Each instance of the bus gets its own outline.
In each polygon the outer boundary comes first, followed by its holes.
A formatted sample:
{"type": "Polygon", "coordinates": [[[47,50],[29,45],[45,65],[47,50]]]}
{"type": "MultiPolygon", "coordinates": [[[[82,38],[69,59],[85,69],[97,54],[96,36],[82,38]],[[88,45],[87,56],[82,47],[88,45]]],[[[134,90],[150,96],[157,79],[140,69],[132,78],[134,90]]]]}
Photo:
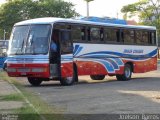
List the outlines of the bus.
{"type": "Polygon", "coordinates": [[[4,63],[7,57],[7,53],[9,41],[7,40],[0,40],[0,69],[4,68],[5,67],[4,63]]]}
{"type": "Polygon", "coordinates": [[[7,61],[7,72],[9,76],[14,77],[26,77],[31,85],[36,86],[40,85],[42,81],[56,80],[60,81],[61,85],[71,85],[78,82],[78,76],[84,75],[88,75],[94,80],[103,80],[106,75],[111,76],[116,76],[117,80],[122,81],[130,80],[133,73],[142,73],[152,71],[157,69],[157,51],[156,28],[151,26],[141,26],[125,25],[106,23],[94,22],[81,20],[67,19],[50,17],[48,18],[38,18],[24,21],[16,23],[13,28],[11,35],[7,61]],[[52,43],[54,43],[54,50],[52,47],[52,43]]]}

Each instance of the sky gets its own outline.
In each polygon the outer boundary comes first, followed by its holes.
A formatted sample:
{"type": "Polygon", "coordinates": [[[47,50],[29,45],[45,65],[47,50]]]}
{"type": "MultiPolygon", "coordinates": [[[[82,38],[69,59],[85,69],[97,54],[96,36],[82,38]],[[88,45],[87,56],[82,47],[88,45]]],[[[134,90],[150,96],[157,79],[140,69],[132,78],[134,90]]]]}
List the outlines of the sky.
{"type": "MultiPolygon", "coordinates": [[[[118,18],[122,18],[122,15],[120,11],[123,6],[129,4],[134,3],[140,1],[138,0],[93,0],[95,1],[91,1],[89,5],[90,10],[89,13],[90,16],[104,17],[108,16],[106,17],[112,17],[117,18],[117,12],[118,14],[118,18]]],[[[83,0],[63,0],[66,1],[71,2],[76,6],[74,7],[79,14],[83,16],[86,16],[86,2],[83,0]]],[[[5,2],[5,0],[0,0],[0,4],[1,3],[5,2]]]]}
{"type": "Polygon", "coordinates": [[[6,1],[4,0],[0,0],[0,3],[4,3],[6,1]]]}
{"type": "MultiPolygon", "coordinates": [[[[120,11],[123,6],[125,5],[134,3],[140,1],[138,0],[94,0],[89,3],[89,9],[90,7],[89,15],[92,16],[104,17],[104,16],[117,18],[117,12],[118,14],[118,18],[122,18],[122,15],[120,11]]],[[[64,0],[67,1],[72,2],[75,6],[76,11],[82,15],[82,16],[86,16],[86,2],[83,0],[64,0]]]]}

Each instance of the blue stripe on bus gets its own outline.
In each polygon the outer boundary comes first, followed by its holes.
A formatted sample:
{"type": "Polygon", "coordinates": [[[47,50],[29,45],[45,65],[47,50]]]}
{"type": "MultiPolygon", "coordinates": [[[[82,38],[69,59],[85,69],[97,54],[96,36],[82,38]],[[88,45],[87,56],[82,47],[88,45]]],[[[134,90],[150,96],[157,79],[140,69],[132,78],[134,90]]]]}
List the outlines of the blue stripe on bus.
{"type": "Polygon", "coordinates": [[[127,58],[135,60],[146,60],[144,59],[149,58],[155,56],[157,53],[157,49],[156,49],[151,52],[147,54],[143,55],[136,55],[126,54],[115,52],[105,51],[95,52],[84,54],[77,57],[94,57],[92,58],[101,57],[112,57],[110,58],[119,57],[127,58]],[[114,55],[112,56],[107,56],[109,55],[114,55]],[[105,55],[100,55],[103,54],[105,55]],[[117,56],[114,56],[115,55],[117,56]]]}
{"type": "Polygon", "coordinates": [[[81,51],[83,47],[80,47],[80,45],[75,45],[73,52],[74,57],[75,56],[81,51]]]}
{"type": "Polygon", "coordinates": [[[103,59],[105,60],[112,64],[114,68],[114,69],[118,70],[119,68],[118,64],[114,61],[110,59],[103,59]]]}
{"type": "Polygon", "coordinates": [[[74,55],[78,49],[80,45],[75,45],[73,52],[74,55]]]}
{"type": "Polygon", "coordinates": [[[94,60],[104,65],[105,69],[109,72],[107,73],[115,73],[115,70],[113,66],[110,62],[99,59],[100,60],[94,60]]]}

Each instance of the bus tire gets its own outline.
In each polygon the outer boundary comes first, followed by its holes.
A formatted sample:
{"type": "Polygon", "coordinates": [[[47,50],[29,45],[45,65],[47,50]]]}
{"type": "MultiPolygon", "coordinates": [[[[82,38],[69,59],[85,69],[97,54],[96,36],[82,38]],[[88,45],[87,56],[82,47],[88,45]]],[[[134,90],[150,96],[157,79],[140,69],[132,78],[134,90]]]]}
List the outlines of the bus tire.
{"type": "Polygon", "coordinates": [[[125,64],[124,68],[124,72],[121,76],[121,74],[117,74],[116,77],[118,81],[126,81],[131,79],[132,73],[132,69],[130,64],[125,64]]]}
{"type": "Polygon", "coordinates": [[[61,77],[60,80],[61,85],[65,86],[69,86],[75,84],[73,83],[78,82],[78,76],[76,67],[74,64],[73,75],[74,76],[68,77],[63,77],[65,78],[61,77]]]}
{"type": "Polygon", "coordinates": [[[42,80],[40,78],[28,77],[28,81],[31,85],[35,86],[39,86],[42,82],[42,80]]]}
{"type": "Polygon", "coordinates": [[[105,75],[90,75],[90,78],[93,80],[103,80],[105,77],[105,75]]]}

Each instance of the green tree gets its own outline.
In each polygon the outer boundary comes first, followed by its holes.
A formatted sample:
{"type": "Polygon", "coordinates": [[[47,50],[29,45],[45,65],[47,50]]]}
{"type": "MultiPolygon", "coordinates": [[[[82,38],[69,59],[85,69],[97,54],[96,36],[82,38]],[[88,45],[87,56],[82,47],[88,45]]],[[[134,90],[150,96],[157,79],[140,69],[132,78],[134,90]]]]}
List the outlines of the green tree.
{"type": "Polygon", "coordinates": [[[37,1],[33,0],[8,0],[8,1],[0,6],[0,39],[3,39],[3,33],[4,29],[5,29],[7,33],[6,38],[8,39],[12,28],[14,24],[15,23],[20,21],[34,18],[45,17],[60,17],[67,18],[79,16],[79,14],[73,9],[74,5],[72,3],[63,1],[64,0],[41,0],[37,1]]]}
{"type": "Polygon", "coordinates": [[[77,14],[74,8],[73,10],[73,6],[74,6],[73,4],[69,2],[65,2],[62,0],[43,0],[39,2],[39,8],[41,8],[41,10],[39,12],[40,15],[49,17],[51,16],[56,17],[69,18],[79,16],[78,12],[77,14]]]}
{"type": "Polygon", "coordinates": [[[149,25],[156,26],[159,31],[160,27],[160,3],[159,5],[160,1],[160,0],[139,0],[139,2],[138,2],[124,6],[123,7],[121,10],[122,13],[124,13],[124,17],[127,19],[128,17],[132,17],[136,15],[138,15],[140,22],[140,24],[149,25]]]}

